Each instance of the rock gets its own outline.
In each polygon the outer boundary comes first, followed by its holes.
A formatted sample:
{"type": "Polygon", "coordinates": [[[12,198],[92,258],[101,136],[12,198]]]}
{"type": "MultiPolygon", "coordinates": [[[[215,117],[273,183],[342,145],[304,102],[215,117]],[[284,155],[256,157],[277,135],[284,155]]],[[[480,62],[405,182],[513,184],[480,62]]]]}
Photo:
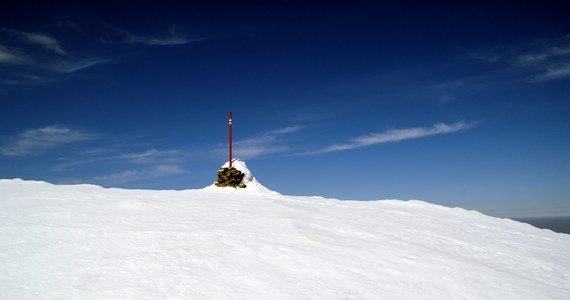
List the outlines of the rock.
{"type": "Polygon", "coordinates": [[[231,168],[222,168],[217,171],[217,179],[215,183],[216,186],[221,187],[245,188],[246,186],[243,181],[245,174],[233,167],[231,168]]]}

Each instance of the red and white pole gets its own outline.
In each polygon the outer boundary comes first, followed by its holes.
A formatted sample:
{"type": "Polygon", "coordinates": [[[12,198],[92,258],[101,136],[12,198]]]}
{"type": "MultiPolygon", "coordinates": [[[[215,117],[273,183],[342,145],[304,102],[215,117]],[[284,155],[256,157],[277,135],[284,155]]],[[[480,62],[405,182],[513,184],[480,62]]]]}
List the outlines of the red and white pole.
{"type": "Polygon", "coordinates": [[[229,124],[228,122],[229,128],[229,168],[232,168],[232,112],[229,112],[229,124]]]}

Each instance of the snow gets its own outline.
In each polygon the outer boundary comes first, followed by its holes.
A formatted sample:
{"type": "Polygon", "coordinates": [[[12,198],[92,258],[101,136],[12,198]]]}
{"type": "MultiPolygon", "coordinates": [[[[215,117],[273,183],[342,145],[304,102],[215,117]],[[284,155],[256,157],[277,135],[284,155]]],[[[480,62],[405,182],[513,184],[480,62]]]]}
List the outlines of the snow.
{"type": "Polygon", "coordinates": [[[244,189],[209,187],[203,189],[175,191],[108,189],[92,185],[54,185],[44,182],[16,180],[0,180],[0,299],[570,299],[570,235],[556,233],[507,219],[499,219],[459,208],[449,208],[420,201],[381,200],[377,201],[343,201],[318,197],[286,196],[267,190],[254,179],[244,162],[236,161],[233,165],[248,172],[248,187],[244,189]]]}

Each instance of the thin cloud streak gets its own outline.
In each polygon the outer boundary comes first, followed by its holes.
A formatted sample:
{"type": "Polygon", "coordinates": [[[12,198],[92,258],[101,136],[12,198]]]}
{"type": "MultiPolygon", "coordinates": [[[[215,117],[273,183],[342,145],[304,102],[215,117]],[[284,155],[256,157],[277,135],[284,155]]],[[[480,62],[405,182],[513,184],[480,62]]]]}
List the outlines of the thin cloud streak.
{"type": "Polygon", "coordinates": [[[542,49],[539,49],[533,53],[528,53],[522,54],[515,58],[514,63],[519,66],[530,66],[539,64],[553,60],[570,56],[570,46],[564,47],[559,47],[555,46],[542,49]]]}
{"type": "Polygon", "coordinates": [[[151,168],[136,170],[129,170],[125,171],[102,176],[98,176],[94,177],[91,181],[95,183],[106,185],[114,185],[145,180],[154,179],[186,173],[187,171],[179,166],[175,165],[160,165],[151,168]]]}
{"type": "Polygon", "coordinates": [[[27,156],[36,154],[66,144],[95,139],[96,135],[66,128],[58,125],[53,125],[46,127],[28,130],[13,138],[11,142],[1,147],[0,148],[0,155],[9,156],[27,156]]]}
{"type": "Polygon", "coordinates": [[[159,161],[163,161],[166,159],[178,159],[181,152],[180,150],[160,150],[152,149],[147,151],[139,153],[130,153],[119,155],[115,158],[128,160],[132,162],[139,163],[153,163],[159,161]]]}
{"type": "Polygon", "coordinates": [[[80,27],[74,22],[69,20],[61,20],[57,22],[57,26],[63,28],[69,28],[79,32],[84,33],[84,30],[80,27]]]}
{"type": "Polygon", "coordinates": [[[46,35],[35,33],[30,33],[22,32],[22,33],[26,39],[32,43],[35,43],[47,49],[62,55],[66,55],[66,53],[61,46],[58,41],[53,38],[46,35]]]}
{"type": "Polygon", "coordinates": [[[93,57],[91,58],[77,59],[58,61],[53,63],[50,68],[55,72],[62,74],[68,74],[73,73],[77,71],[96,66],[110,61],[109,59],[93,57]]]}
{"type": "Polygon", "coordinates": [[[298,131],[303,129],[303,126],[296,125],[298,126],[292,126],[279,129],[270,132],[271,135],[277,135],[291,133],[298,131]]]}
{"type": "Polygon", "coordinates": [[[279,145],[275,136],[267,135],[257,137],[240,141],[234,142],[234,152],[236,156],[242,159],[248,159],[265,155],[273,153],[283,152],[289,149],[288,147],[283,145],[279,145]]]}
{"type": "Polygon", "coordinates": [[[197,38],[191,38],[181,33],[177,30],[175,26],[170,27],[170,28],[166,33],[161,36],[138,36],[128,31],[121,29],[108,25],[109,27],[122,35],[125,43],[136,44],[141,44],[153,46],[162,46],[181,45],[190,43],[202,40],[197,38]]]}
{"type": "Polygon", "coordinates": [[[41,76],[29,74],[20,74],[12,78],[0,81],[0,83],[4,84],[5,85],[13,85],[32,84],[40,84],[52,81],[52,79],[41,76]]]}
{"type": "Polygon", "coordinates": [[[16,50],[10,49],[1,45],[0,46],[0,64],[11,64],[16,65],[25,64],[30,62],[30,59],[25,55],[16,50]]]}
{"type": "Polygon", "coordinates": [[[320,154],[332,152],[350,150],[369,146],[383,143],[387,143],[419,138],[436,135],[451,133],[471,128],[474,124],[467,124],[464,120],[450,125],[443,123],[439,123],[435,124],[431,127],[420,127],[401,129],[392,129],[384,132],[374,133],[358,137],[351,140],[347,143],[330,145],[319,150],[309,152],[304,154],[320,154]]]}
{"type": "Polygon", "coordinates": [[[92,156],[89,158],[65,162],[54,167],[50,170],[55,172],[64,171],[77,166],[112,161],[118,162],[119,161],[125,161],[130,163],[143,164],[170,164],[179,162],[182,159],[181,150],[160,150],[152,149],[147,151],[136,153],[116,153],[109,155],[109,151],[95,151],[92,153],[85,153],[85,155],[92,156]]]}
{"type": "Polygon", "coordinates": [[[547,81],[557,79],[561,79],[570,76],[570,64],[566,64],[564,65],[548,67],[546,71],[543,73],[538,75],[533,78],[533,81],[547,81]]]}
{"type": "Polygon", "coordinates": [[[38,33],[29,32],[25,32],[7,28],[0,28],[0,30],[17,36],[28,43],[37,45],[53,52],[63,55],[67,55],[63,48],[58,41],[54,38],[44,34],[38,33]]]}
{"type": "Polygon", "coordinates": [[[289,126],[291,127],[280,128],[253,138],[237,141],[233,143],[235,156],[244,159],[248,159],[265,155],[270,154],[284,152],[290,150],[289,146],[285,145],[282,140],[282,136],[288,134],[302,130],[304,126],[289,126]]]}
{"type": "Polygon", "coordinates": [[[0,28],[0,39],[5,38],[7,44],[0,45],[0,65],[4,65],[9,70],[0,75],[0,84],[5,85],[34,84],[40,84],[63,78],[72,73],[106,63],[110,61],[109,59],[95,56],[85,57],[76,57],[67,53],[56,39],[44,34],[20,31],[7,28],[0,28]],[[48,51],[38,51],[39,48],[48,51]],[[56,53],[59,55],[52,55],[56,53]]]}
{"type": "Polygon", "coordinates": [[[480,51],[471,55],[472,58],[488,63],[500,63],[508,66],[518,73],[527,73],[518,78],[528,82],[539,82],[562,79],[570,76],[570,35],[547,40],[537,40],[517,45],[498,47],[480,51]]]}

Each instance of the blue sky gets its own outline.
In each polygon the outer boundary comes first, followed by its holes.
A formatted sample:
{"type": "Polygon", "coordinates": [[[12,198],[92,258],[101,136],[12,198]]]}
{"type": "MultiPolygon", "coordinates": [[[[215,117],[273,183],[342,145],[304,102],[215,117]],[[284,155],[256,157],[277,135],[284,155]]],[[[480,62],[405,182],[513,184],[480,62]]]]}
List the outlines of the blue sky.
{"type": "Polygon", "coordinates": [[[345,199],[420,199],[448,206],[458,206],[501,217],[570,215],[570,98],[570,21],[563,1],[505,2],[498,4],[402,3],[306,1],[251,1],[172,4],[165,2],[142,5],[75,4],[63,2],[37,4],[30,1],[1,9],[0,20],[0,178],[19,178],[57,183],[91,183],[111,187],[158,189],[200,188],[214,182],[216,169],[227,160],[227,111],[234,112],[234,156],[245,160],[261,183],[284,194],[315,195],[345,199]]]}

